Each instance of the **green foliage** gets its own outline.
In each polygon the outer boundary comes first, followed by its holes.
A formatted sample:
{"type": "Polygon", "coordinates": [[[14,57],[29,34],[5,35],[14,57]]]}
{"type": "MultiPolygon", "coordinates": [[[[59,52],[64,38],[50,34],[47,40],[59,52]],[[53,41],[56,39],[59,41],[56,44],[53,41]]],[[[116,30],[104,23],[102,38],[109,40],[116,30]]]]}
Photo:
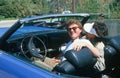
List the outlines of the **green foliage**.
{"type": "Polygon", "coordinates": [[[1,6],[9,4],[8,0],[0,0],[0,6],[1,6]]]}
{"type": "Polygon", "coordinates": [[[120,1],[118,0],[116,0],[112,2],[109,6],[111,11],[110,10],[111,14],[111,17],[109,18],[113,18],[120,19],[120,1]]]}
{"type": "Polygon", "coordinates": [[[41,14],[56,13],[61,13],[65,10],[68,10],[72,12],[73,10],[73,1],[75,1],[75,6],[74,4],[75,10],[75,12],[80,13],[102,13],[109,16],[107,17],[110,18],[120,18],[120,0],[0,0],[0,18],[19,18],[28,16],[37,14],[41,14]]]}
{"type": "Polygon", "coordinates": [[[5,17],[6,18],[13,17],[17,18],[24,17],[36,14],[47,13],[49,12],[49,10],[47,6],[46,7],[47,4],[45,0],[0,0],[0,15],[5,17]]]}
{"type": "Polygon", "coordinates": [[[5,17],[0,15],[0,20],[4,19],[5,17]]]}

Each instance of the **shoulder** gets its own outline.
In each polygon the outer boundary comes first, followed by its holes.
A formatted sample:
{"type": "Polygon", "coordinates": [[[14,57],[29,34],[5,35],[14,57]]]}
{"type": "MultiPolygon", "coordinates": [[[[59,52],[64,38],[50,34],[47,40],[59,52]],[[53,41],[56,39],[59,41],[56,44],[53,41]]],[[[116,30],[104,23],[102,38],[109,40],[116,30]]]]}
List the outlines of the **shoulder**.
{"type": "Polygon", "coordinates": [[[82,38],[74,40],[75,44],[77,42],[91,42],[87,39],[82,38]]]}
{"type": "Polygon", "coordinates": [[[81,42],[86,43],[92,46],[94,45],[90,42],[90,40],[82,38],[83,39],[78,40],[81,42]]]}

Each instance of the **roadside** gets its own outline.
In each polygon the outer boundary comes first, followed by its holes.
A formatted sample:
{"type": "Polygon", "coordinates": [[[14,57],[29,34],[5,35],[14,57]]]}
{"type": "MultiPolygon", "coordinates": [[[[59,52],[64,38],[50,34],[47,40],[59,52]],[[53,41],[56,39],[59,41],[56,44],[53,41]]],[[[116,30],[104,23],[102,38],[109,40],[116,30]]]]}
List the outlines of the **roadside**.
{"type": "Polygon", "coordinates": [[[1,20],[0,23],[0,28],[3,27],[9,27],[13,25],[17,20],[1,20]]]}

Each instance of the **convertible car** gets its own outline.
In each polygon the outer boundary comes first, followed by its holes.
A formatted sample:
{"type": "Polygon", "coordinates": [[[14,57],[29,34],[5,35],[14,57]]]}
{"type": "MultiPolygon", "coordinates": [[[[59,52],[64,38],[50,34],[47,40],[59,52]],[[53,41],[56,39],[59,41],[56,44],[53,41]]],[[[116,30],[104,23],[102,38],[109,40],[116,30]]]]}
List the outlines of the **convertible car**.
{"type": "MultiPolygon", "coordinates": [[[[64,47],[65,43],[67,43],[70,39],[66,29],[66,21],[72,19],[76,19],[78,20],[84,25],[90,17],[90,15],[89,14],[81,13],[77,13],[75,14],[52,14],[35,16],[31,16],[24,18],[19,19],[16,23],[12,26],[8,28],[1,28],[0,31],[0,77],[3,78],[69,78],[67,77],[73,78],[88,77],[90,76],[86,74],[88,73],[85,73],[81,75],[78,70],[79,70],[79,54],[74,54],[73,52],[69,52],[65,57],[69,60],[63,62],[57,66],[55,68],[55,73],[49,66],[49,65],[43,63],[46,57],[51,58],[55,57],[58,58],[61,53],[61,52],[64,47]],[[72,60],[71,58],[75,58],[77,60],[72,60]]],[[[109,37],[105,38],[106,45],[105,50],[105,55],[106,63],[107,67],[106,70],[98,74],[107,75],[113,77],[120,77],[120,61],[116,62],[116,59],[120,59],[120,36],[116,36],[114,37],[109,37]]],[[[95,77],[94,75],[91,77],[95,77]]]]}

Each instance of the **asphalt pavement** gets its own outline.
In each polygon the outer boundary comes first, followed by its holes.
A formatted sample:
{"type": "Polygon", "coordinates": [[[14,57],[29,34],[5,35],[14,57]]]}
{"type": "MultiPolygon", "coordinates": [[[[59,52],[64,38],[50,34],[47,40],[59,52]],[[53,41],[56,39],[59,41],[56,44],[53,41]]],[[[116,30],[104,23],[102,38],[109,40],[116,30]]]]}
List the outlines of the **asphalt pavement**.
{"type": "Polygon", "coordinates": [[[1,20],[0,23],[0,28],[3,27],[9,27],[13,25],[17,20],[1,20]]]}

